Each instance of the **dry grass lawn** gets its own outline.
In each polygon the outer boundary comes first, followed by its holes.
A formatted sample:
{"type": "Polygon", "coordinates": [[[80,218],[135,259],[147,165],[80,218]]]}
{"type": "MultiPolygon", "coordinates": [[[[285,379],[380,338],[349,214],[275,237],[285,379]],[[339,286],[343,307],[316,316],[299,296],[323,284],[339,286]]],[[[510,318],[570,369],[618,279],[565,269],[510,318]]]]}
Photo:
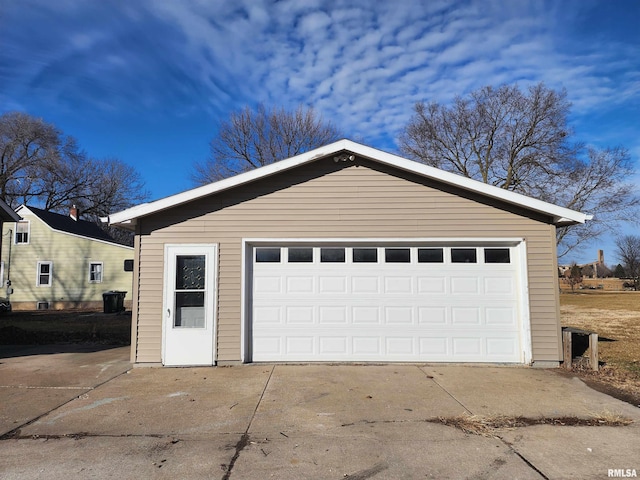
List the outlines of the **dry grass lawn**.
{"type": "Polygon", "coordinates": [[[640,292],[623,292],[582,291],[575,293],[563,293],[560,297],[562,326],[571,326],[597,332],[600,339],[598,346],[600,361],[605,363],[605,367],[598,375],[599,379],[608,381],[618,387],[640,395],[640,292]]]}

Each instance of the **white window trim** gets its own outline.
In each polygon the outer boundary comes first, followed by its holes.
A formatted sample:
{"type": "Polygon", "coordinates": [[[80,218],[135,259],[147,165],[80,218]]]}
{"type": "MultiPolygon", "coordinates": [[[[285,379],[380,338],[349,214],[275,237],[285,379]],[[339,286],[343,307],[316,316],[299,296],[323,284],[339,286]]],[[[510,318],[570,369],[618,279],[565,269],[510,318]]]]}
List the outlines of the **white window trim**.
{"type": "Polygon", "coordinates": [[[15,230],[13,236],[13,241],[14,245],[26,245],[30,244],[31,237],[30,228],[31,224],[30,220],[21,220],[18,222],[16,222],[16,225],[15,230]],[[24,224],[26,223],[27,225],[27,241],[25,242],[17,242],[18,228],[18,224],[24,224]]]}
{"type": "Polygon", "coordinates": [[[53,271],[53,261],[37,261],[36,282],[36,287],[52,287],[53,271]],[[50,268],[49,269],[49,284],[41,284],[40,282],[41,270],[41,266],[48,264],[50,268]]]}
{"type": "Polygon", "coordinates": [[[103,283],[104,279],[104,267],[103,262],[99,261],[90,261],[89,264],[88,275],[88,279],[89,283],[94,284],[103,283]],[[100,280],[92,280],[91,278],[92,268],[90,268],[94,265],[100,265],[100,280]]]}

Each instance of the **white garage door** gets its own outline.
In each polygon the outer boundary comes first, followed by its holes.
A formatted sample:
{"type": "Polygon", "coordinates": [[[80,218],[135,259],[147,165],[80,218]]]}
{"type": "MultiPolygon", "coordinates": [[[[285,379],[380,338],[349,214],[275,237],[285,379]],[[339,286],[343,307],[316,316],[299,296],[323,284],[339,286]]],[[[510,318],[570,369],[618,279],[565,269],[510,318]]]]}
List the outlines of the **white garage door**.
{"type": "Polygon", "coordinates": [[[456,246],[394,247],[374,246],[267,246],[253,248],[251,351],[253,361],[393,361],[524,362],[519,301],[519,272],[516,246],[456,246]]]}

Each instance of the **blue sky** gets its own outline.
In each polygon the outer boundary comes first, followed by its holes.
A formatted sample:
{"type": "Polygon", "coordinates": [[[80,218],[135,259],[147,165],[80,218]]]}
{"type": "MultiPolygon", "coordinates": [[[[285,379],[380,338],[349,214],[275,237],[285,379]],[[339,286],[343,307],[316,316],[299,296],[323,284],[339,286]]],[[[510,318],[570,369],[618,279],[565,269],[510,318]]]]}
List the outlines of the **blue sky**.
{"type": "MultiPolygon", "coordinates": [[[[349,138],[395,153],[397,135],[411,117],[413,105],[420,100],[446,102],[481,86],[516,82],[523,87],[543,80],[551,88],[566,88],[573,104],[571,122],[578,139],[597,146],[625,145],[640,166],[640,0],[488,1],[419,0],[370,1],[286,0],[282,1],[58,0],[1,0],[0,5],[0,113],[17,109],[45,119],[76,139],[94,157],[117,157],[139,169],[154,200],[193,187],[189,179],[190,165],[207,157],[218,121],[226,119],[230,111],[260,102],[294,109],[298,104],[313,105],[323,118],[336,124],[349,138]]],[[[573,255],[578,261],[596,259],[595,248],[604,247],[608,263],[614,262],[612,237],[573,255]]]]}

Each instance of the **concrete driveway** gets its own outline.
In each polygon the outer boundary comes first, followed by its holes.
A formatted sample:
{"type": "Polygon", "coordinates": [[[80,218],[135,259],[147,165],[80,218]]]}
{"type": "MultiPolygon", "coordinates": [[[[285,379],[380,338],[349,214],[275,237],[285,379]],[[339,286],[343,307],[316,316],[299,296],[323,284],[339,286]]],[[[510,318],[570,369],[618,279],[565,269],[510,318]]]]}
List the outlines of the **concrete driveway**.
{"type": "Polygon", "coordinates": [[[16,352],[0,355],[0,399],[2,403],[0,453],[0,479],[75,478],[303,479],[524,478],[608,478],[609,469],[640,469],[640,409],[588,388],[578,378],[570,379],[551,371],[526,368],[416,365],[254,365],[214,368],[164,369],[129,368],[127,348],[93,351],[55,351],[39,355],[16,352]],[[547,424],[491,431],[489,437],[467,433],[439,421],[464,415],[575,419],[612,418],[614,413],[636,421],[628,426],[568,426],[547,424]]]}

